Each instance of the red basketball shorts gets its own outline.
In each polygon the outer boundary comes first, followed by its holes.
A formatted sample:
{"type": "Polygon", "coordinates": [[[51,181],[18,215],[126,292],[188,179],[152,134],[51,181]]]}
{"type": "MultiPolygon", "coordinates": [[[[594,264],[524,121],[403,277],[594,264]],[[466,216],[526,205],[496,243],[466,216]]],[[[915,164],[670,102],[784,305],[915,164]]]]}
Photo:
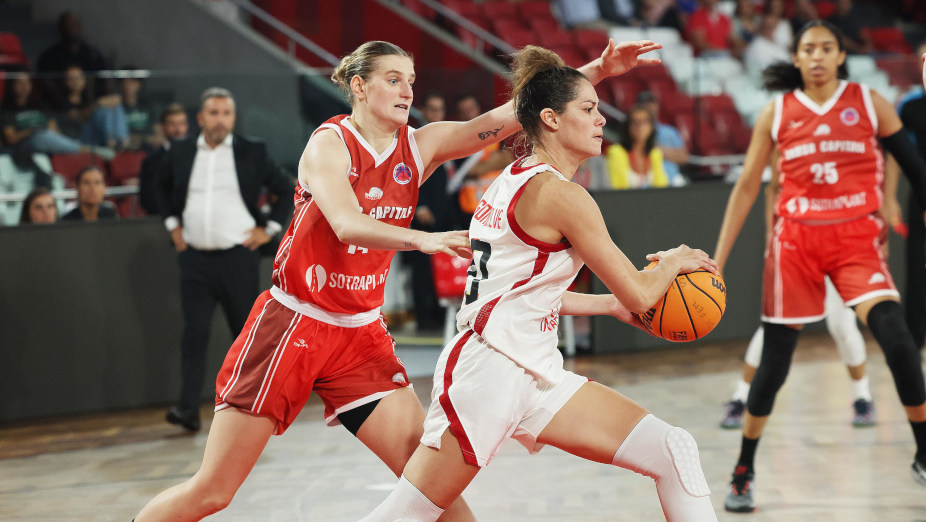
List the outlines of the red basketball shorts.
{"type": "Polygon", "coordinates": [[[899,296],[882,253],[880,237],[884,228],[884,222],[873,214],[848,221],[822,225],[812,225],[786,219],[777,219],[772,239],[766,251],[763,284],[762,320],[772,323],[789,324],[801,324],[824,319],[825,275],[829,277],[847,306],[852,306],[877,296],[899,296]]]}
{"type": "Polygon", "coordinates": [[[330,426],[339,424],[338,414],[379,399],[396,390],[410,385],[404,366],[395,354],[393,341],[382,318],[364,326],[350,328],[332,325],[295,312],[272,298],[269,291],[264,291],[254,304],[244,328],[230,349],[217,378],[216,389],[216,412],[229,406],[274,419],[277,423],[275,434],[282,434],[295,419],[314,390],[324,402],[326,423],[330,426]]]}

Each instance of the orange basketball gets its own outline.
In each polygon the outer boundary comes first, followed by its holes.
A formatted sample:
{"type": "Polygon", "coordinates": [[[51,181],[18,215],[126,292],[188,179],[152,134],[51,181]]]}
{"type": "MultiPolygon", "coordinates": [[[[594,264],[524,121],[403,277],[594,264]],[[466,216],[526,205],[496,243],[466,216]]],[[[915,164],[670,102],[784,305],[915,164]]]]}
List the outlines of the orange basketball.
{"type": "MultiPolygon", "coordinates": [[[[639,316],[641,320],[654,335],[675,342],[693,341],[706,335],[716,327],[725,311],[726,299],[726,291],[723,279],[719,276],[704,270],[699,270],[691,273],[678,275],[665,294],[651,309],[639,316]]],[[[654,268],[658,262],[652,262],[646,269],[654,268]]]]}

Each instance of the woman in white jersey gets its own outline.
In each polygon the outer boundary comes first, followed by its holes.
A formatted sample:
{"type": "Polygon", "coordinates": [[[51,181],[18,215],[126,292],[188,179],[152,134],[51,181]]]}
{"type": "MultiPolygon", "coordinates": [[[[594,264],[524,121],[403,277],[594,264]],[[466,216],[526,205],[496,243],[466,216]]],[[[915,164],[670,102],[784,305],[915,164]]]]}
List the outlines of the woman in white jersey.
{"type": "Polygon", "coordinates": [[[424,435],[392,494],[364,521],[434,520],[451,504],[509,437],[517,440],[534,453],[547,443],[589,460],[613,464],[654,478],[663,509],[669,520],[716,520],[692,435],[680,428],[672,427],[620,393],[564,369],[555,334],[559,315],[611,315],[640,328],[639,317],[661,297],[677,274],[703,269],[716,272],[716,265],[704,252],[683,246],[647,257],[661,262],[654,270],[638,271],[612,241],[596,203],[584,189],[569,180],[582,160],[601,154],[603,118],[597,109],[598,99],[589,80],[550,51],[528,45],[516,55],[513,93],[517,117],[534,151],[511,165],[489,187],[473,216],[469,230],[473,255],[465,300],[457,318],[460,332],[445,348],[439,360],[424,435]],[[585,262],[614,294],[589,295],[567,292],[568,286],[585,262]]]}
{"type": "MultiPolygon", "coordinates": [[[[159,494],[139,514],[136,520],[198,520],[227,506],[253,467],[272,434],[283,434],[313,392],[322,397],[328,425],[342,424],[398,475],[421,437],[424,414],[378,311],[383,302],[382,285],[394,251],[416,249],[428,253],[469,251],[466,232],[427,233],[409,229],[419,186],[437,166],[451,159],[465,157],[512,134],[519,128],[510,103],[467,122],[436,122],[416,130],[407,125],[415,73],[412,58],[393,43],[373,41],[364,44],[343,59],[331,78],[348,93],[353,113],[330,119],[313,134],[300,161],[295,214],[274,261],[273,288],[259,296],[245,327],[229,351],[217,381],[216,411],[200,469],[190,479],[159,494]]],[[[600,57],[582,68],[595,81],[652,61],[637,56],[662,46],[649,41],[610,43],[600,57]]],[[[462,499],[449,510],[446,519],[471,520],[472,516],[462,499]]]]}

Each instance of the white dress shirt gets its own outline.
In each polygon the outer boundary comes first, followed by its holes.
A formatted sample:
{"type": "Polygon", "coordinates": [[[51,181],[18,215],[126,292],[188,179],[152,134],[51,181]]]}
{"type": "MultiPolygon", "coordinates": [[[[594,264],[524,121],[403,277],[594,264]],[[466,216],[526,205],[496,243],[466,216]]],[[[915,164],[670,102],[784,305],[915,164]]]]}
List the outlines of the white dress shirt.
{"type": "MultiPolygon", "coordinates": [[[[194,248],[202,250],[228,249],[241,244],[249,237],[251,231],[256,225],[255,220],[248,210],[240,191],[233,152],[233,137],[230,133],[226,139],[213,149],[207,144],[202,133],[197,140],[197,151],[192,168],[185,207],[183,213],[183,240],[194,248]]],[[[169,231],[179,225],[176,218],[170,217],[165,223],[169,231]]]]}

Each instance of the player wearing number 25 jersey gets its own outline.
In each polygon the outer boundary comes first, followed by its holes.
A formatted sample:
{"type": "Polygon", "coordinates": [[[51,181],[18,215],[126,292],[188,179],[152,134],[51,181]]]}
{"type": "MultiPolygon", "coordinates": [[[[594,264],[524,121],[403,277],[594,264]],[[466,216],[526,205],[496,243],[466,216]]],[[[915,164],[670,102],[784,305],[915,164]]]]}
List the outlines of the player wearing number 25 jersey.
{"type": "Polygon", "coordinates": [[[880,208],[883,196],[883,159],[877,141],[878,123],[868,86],[842,80],[828,100],[820,106],[798,88],[775,99],[771,135],[780,150],[779,167],[781,188],[776,205],[777,214],[783,218],[777,222],[769,248],[764,283],[763,320],[784,323],[800,323],[819,320],[824,316],[824,289],[822,270],[832,269],[830,276],[849,307],[876,296],[899,296],[878,245],[870,239],[881,233],[885,223],[874,213],[880,208]],[[809,266],[817,277],[813,285],[797,284],[807,276],[809,266]]]}

